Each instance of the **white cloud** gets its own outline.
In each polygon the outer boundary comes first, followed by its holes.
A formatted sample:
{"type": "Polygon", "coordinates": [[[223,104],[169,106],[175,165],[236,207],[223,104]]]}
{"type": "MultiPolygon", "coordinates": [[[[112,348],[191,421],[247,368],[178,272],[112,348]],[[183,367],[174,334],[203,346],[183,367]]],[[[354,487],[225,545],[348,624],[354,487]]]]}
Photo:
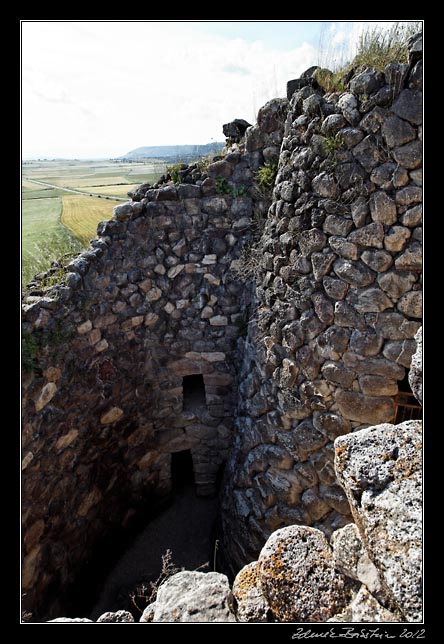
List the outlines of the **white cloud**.
{"type": "MultiPolygon", "coordinates": [[[[235,118],[244,118],[254,123],[258,108],[273,97],[286,95],[286,81],[297,77],[307,68],[319,62],[317,47],[300,40],[291,49],[273,48],[260,40],[210,34],[188,22],[22,22],[22,139],[24,155],[116,156],[143,145],[206,143],[212,140],[223,140],[222,124],[235,118]]],[[[330,27],[328,39],[335,51],[349,41],[356,40],[360,27],[350,23],[335,23],[330,27]]]]}

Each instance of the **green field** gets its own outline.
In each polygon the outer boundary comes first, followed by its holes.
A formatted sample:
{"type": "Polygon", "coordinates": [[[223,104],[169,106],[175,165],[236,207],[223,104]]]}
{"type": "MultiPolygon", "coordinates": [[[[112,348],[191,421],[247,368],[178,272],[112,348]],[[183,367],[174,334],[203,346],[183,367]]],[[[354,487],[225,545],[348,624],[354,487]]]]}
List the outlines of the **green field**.
{"type": "Polygon", "coordinates": [[[127,192],[143,183],[155,183],[165,171],[165,162],[153,159],[142,163],[115,162],[109,161],[53,160],[26,161],[22,165],[22,283],[24,287],[35,274],[48,269],[54,260],[69,252],[80,252],[96,234],[98,222],[113,217],[113,206],[128,200],[127,192]],[[43,185],[34,182],[42,182],[50,185],[43,185]],[[79,190],[73,194],[72,190],[79,190]]]}
{"type": "Polygon", "coordinates": [[[33,275],[40,271],[47,270],[53,260],[68,252],[80,252],[83,248],[82,243],[64,226],[59,222],[62,210],[62,200],[59,196],[46,199],[27,199],[23,201],[22,208],[22,281],[23,285],[29,282],[33,275]]]}

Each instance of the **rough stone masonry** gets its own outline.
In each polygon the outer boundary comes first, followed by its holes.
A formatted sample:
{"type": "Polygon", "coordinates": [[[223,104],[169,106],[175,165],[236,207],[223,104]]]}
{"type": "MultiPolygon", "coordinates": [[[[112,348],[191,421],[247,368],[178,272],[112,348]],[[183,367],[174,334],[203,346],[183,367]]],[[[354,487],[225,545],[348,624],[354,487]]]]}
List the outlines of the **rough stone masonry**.
{"type": "Polygon", "coordinates": [[[224,549],[235,570],[257,558],[272,531],[293,524],[312,526],[328,534],[352,521],[349,502],[335,476],[333,442],[337,437],[370,425],[393,422],[398,385],[409,369],[421,316],[422,129],[421,60],[415,43],[410,65],[389,64],[384,73],[358,68],[346,92],[326,94],[306,78],[288,98],[271,101],[258,112],[258,122],[230,141],[226,156],[209,165],[206,178],[191,183],[140,188],[130,202],[116,208],[113,219],[101,223],[89,249],[66,265],[60,283],[46,289],[47,275],[33,283],[23,302],[23,576],[24,606],[38,617],[53,617],[63,612],[63,597],[97,545],[115,527],[124,527],[135,513],[171,490],[171,454],[190,449],[197,493],[213,494],[220,469],[227,462],[222,498],[222,520],[226,537],[224,549]],[[280,161],[272,202],[258,192],[254,174],[267,162],[280,161]],[[201,393],[186,401],[187,377],[197,377],[201,393]],[[251,279],[242,280],[238,269],[255,258],[251,279]]]}

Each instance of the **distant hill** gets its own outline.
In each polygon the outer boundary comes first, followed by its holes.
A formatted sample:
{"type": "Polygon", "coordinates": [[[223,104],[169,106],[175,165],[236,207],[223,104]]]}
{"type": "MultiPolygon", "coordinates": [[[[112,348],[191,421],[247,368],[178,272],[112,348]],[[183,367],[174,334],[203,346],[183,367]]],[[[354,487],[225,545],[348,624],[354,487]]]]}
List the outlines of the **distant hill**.
{"type": "Polygon", "coordinates": [[[137,148],[120,157],[127,159],[152,158],[175,158],[203,156],[210,154],[217,154],[223,147],[226,144],[222,142],[214,142],[203,145],[179,145],[157,146],[146,146],[137,148]]]}

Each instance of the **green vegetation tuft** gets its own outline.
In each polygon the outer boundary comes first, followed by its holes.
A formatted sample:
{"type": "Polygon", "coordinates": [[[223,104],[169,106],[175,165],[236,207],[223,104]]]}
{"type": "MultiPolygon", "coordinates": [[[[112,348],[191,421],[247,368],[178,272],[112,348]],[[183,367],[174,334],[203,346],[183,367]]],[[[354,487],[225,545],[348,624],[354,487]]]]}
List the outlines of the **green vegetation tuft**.
{"type": "Polygon", "coordinates": [[[345,91],[348,74],[355,68],[360,67],[365,68],[372,67],[382,72],[390,62],[408,63],[408,41],[410,37],[422,30],[422,22],[412,21],[405,23],[396,23],[388,30],[378,26],[370,28],[361,35],[358,42],[356,53],[352,61],[338,65],[331,63],[332,71],[326,68],[329,62],[316,72],[315,78],[319,85],[328,93],[345,91]]]}
{"type": "Polygon", "coordinates": [[[338,150],[342,149],[345,144],[343,138],[338,134],[332,135],[325,137],[325,141],[323,145],[326,156],[332,156],[338,150]]]}
{"type": "Polygon", "coordinates": [[[420,22],[410,22],[408,23],[396,23],[388,30],[384,30],[379,27],[369,29],[361,35],[358,45],[358,50],[353,62],[354,67],[361,65],[368,67],[373,67],[382,72],[387,64],[395,61],[401,63],[408,63],[408,39],[423,28],[420,22]]]}
{"type": "Polygon", "coordinates": [[[182,170],[182,165],[183,164],[180,163],[169,166],[166,167],[166,172],[171,175],[171,180],[175,183],[179,183],[179,171],[182,170]]]}
{"type": "Polygon", "coordinates": [[[267,196],[270,196],[273,190],[275,183],[278,167],[277,162],[265,162],[265,164],[257,171],[255,176],[257,183],[260,192],[267,196]]]}
{"type": "Polygon", "coordinates": [[[219,194],[227,194],[227,195],[231,194],[232,190],[231,186],[230,186],[227,181],[224,177],[220,177],[216,179],[216,193],[219,194]]]}
{"type": "Polygon", "coordinates": [[[333,72],[325,68],[321,68],[316,71],[315,78],[318,83],[327,93],[338,92],[344,92],[346,88],[345,78],[348,68],[341,69],[337,71],[333,72]]]}

